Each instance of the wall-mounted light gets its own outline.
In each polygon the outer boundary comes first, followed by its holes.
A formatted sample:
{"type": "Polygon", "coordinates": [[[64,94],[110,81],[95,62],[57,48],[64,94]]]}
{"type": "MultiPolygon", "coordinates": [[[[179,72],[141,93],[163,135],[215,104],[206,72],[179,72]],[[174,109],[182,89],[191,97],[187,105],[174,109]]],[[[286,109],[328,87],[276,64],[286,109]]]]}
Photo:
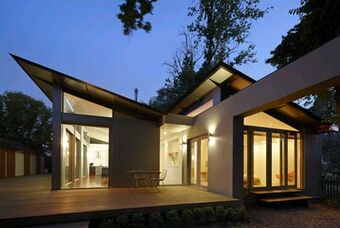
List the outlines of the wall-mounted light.
{"type": "Polygon", "coordinates": [[[214,135],[214,134],[210,132],[208,135],[210,136],[208,137],[213,137],[214,135]]]}

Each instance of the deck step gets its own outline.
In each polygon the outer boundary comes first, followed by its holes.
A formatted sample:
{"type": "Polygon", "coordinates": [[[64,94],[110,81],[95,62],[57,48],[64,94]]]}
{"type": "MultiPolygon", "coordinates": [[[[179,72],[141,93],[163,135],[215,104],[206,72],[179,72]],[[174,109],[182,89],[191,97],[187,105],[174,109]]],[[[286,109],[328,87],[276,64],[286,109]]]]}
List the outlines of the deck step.
{"type": "Polygon", "coordinates": [[[308,202],[306,201],[311,200],[315,198],[310,196],[304,195],[300,195],[302,196],[285,197],[277,198],[271,198],[259,199],[259,201],[267,203],[274,203],[291,202],[299,202],[303,201],[308,202]]]}
{"type": "Polygon", "coordinates": [[[260,196],[274,194],[284,194],[301,193],[302,191],[303,190],[295,189],[285,189],[283,190],[265,190],[251,191],[250,193],[254,194],[255,195],[260,196]]]}

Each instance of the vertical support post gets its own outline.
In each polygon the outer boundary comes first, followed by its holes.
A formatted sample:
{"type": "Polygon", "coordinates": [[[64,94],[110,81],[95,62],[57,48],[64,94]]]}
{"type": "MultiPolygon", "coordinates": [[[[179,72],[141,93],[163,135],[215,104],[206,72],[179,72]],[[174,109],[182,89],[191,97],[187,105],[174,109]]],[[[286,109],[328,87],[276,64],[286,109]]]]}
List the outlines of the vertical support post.
{"type": "Polygon", "coordinates": [[[61,169],[60,171],[61,163],[60,153],[61,151],[61,132],[62,110],[62,91],[60,87],[54,86],[53,89],[52,101],[53,105],[52,104],[53,110],[52,132],[53,133],[52,152],[52,190],[59,190],[61,187],[61,169]]]}
{"type": "Polygon", "coordinates": [[[266,188],[268,188],[272,187],[272,131],[267,131],[266,134],[266,143],[267,141],[266,148],[266,158],[267,174],[266,172],[267,177],[266,180],[267,178],[266,188]]]}
{"type": "Polygon", "coordinates": [[[233,167],[233,197],[239,199],[240,199],[241,203],[243,203],[244,199],[243,200],[244,195],[243,188],[243,121],[244,117],[234,117],[233,120],[233,163],[232,161],[233,167]]]}
{"type": "Polygon", "coordinates": [[[109,128],[109,181],[108,186],[110,187],[114,187],[114,177],[113,179],[114,171],[114,135],[114,131],[115,131],[114,127],[115,123],[114,111],[112,108],[112,116],[111,125],[109,128]]]}

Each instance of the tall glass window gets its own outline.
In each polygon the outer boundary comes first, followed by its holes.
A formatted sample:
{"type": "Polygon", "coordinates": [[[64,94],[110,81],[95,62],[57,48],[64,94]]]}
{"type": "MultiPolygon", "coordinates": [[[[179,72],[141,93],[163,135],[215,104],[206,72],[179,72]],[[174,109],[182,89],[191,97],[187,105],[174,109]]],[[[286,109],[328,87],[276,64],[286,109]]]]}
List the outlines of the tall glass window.
{"type": "Polygon", "coordinates": [[[284,149],[284,135],[279,133],[273,133],[272,136],[272,176],[271,174],[272,182],[272,186],[283,186],[285,183],[285,171],[284,167],[285,162],[284,149]]]}
{"type": "Polygon", "coordinates": [[[295,147],[296,149],[295,141],[296,143],[295,135],[292,135],[288,134],[288,146],[287,150],[288,156],[288,170],[287,175],[288,181],[288,185],[295,185],[296,181],[295,179],[296,175],[295,164],[296,164],[295,155],[295,147]]]}
{"type": "Polygon", "coordinates": [[[248,134],[245,130],[243,137],[244,146],[243,149],[243,167],[243,185],[246,189],[248,186],[248,179],[247,181],[248,173],[248,134]]]}
{"type": "Polygon", "coordinates": [[[62,188],[79,188],[102,187],[108,187],[109,167],[109,129],[105,128],[63,124],[62,127],[62,137],[61,141],[62,145],[61,158],[61,178],[62,188]]]}
{"type": "Polygon", "coordinates": [[[191,184],[196,184],[197,182],[197,149],[198,151],[197,144],[198,144],[197,141],[193,141],[192,143],[191,141],[191,184]]]}
{"type": "Polygon", "coordinates": [[[254,140],[253,151],[253,171],[252,186],[255,187],[265,187],[267,178],[266,177],[266,173],[267,169],[266,164],[267,159],[266,132],[254,131],[253,142],[254,140]]]}

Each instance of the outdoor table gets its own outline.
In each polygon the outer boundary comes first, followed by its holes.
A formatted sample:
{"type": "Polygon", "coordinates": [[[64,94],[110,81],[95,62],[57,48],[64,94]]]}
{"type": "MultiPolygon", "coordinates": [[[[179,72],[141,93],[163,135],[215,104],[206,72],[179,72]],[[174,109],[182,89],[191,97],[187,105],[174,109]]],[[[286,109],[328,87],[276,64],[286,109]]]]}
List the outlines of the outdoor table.
{"type": "MultiPolygon", "coordinates": [[[[146,177],[149,176],[159,176],[161,172],[160,171],[156,171],[148,170],[150,171],[142,170],[130,170],[132,171],[127,171],[127,173],[133,176],[133,182],[134,182],[133,184],[136,190],[137,186],[138,188],[137,183],[137,177],[138,175],[143,176],[143,175],[145,176],[145,180],[149,181],[148,180],[148,179],[151,180],[151,178],[146,177]]],[[[151,186],[151,183],[150,184],[151,186]]]]}

